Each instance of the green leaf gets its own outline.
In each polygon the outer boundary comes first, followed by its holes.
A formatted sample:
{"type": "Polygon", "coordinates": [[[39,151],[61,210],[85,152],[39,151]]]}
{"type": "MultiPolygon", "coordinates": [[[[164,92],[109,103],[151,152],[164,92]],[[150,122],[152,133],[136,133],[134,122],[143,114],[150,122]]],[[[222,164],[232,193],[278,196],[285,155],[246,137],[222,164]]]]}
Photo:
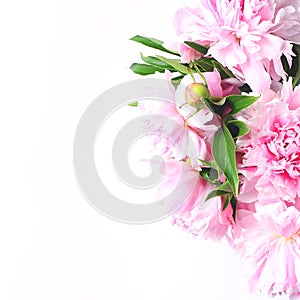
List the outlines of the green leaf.
{"type": "Polygon", "coordinates": [[[294,44],[292,48],[292,51],[295,55],[296,56],[292,56],[292,61],[291,63],[289,62],[284,54],[282,54],[281,59],[282,65],[285,71],[289,77],[293,77],[293,88],[298,85],[300,78],[300,50],[299,45],[294,44]]]}
{"type": "Polygon", "coordinates": [[[222,196],[229,193],[230,192],[219,190],[214,190],[210,192],[207,196],[205,200],[206,201],[207,201],[213,198],[220,196],[222,196]]]}
{"type": "Polygon", "coordinates": [[[210,99],[210,101],[214,103],[215,105],[219,106],[223,106],[226,101],[226,97],[217,97],[211,96],[210,99]]]}
{"type": "Polygon", "coordinates": [[[232,189],[228,181],[226,181],[220,185],[214,190],[208,194],[206,200],[204,201],[208,201],[208,200],[218,196],[221,196],[227,194],[232,194],[232,189]]]}
{"type": "MultiPolygon", "coordinates": [[[[298,45],[294,45],[293,48],[294,54],[295,52],[296,56],[297,59],[295,64],[293,60],[293,63],[297,66],[296,69],[295,76],[294,76],[292,85],[294,89],[299,83],[300,79],[300,46],[298,45]]],[[[291,71],[293,70],[293,64],[292,66],[291,71]]]]}
{"type": "Polygon", "coordinates": [[[205,55],[207,52],[208,50],[209,49],[201,45],[194,42],[188,41],[183,42],[190,47],[201,53],[205,55]]]}
{"type": "Polygon", "coordinates": [[[213,66],[218,70],[220,74],[222,79],[229,78],[233,78],[235,77],[231,71],[227,68],[222,65],[222,64],[217,61],[213,59],[212,62],[213,66]]]}
{"type": "Polygon", "coordinates": [[[286,57],[283,54],[281,57],[281,61],[284,71],[290,76],[294,76],[295,74],[295,73],[293,74],[290,69],[290,66],[288,62],[286,57]]]}
{"type": "Polygon", "coordinates": [[[199,171],[199,175],[204,179],[212,183],[217,183],[215,182],[219,180],[219,175],[217,170],[213,168],[203,168],[201,169],[203,170],[199,171]]]}
{"type": "Polygon", "coordinates": [[[128,106],[133,107],[137,107],[139,104],[137,101],[129,104],[128,105],[128,106]]]}
{"type": "Polygon", "coordinates": [[[220,185],[219,185],[217,189],[220,190],[226,191],[232,193],[232,189],[230,183],[227,181],[225,181],[225,182],[220,185]]]}
{"type": "Polygon", "coordinates": [[[157,56],[157,58],[163,62],[164,62],[171,66],[177,71],[185,75],[189,74],[188,68],[182,64],[180,60],[178,59],[169,59],[161,56],[157,56]]]}
{"type": "Polygon", "coordinates": [[[239,181],[236,165],[235,146],[234,141],[227,127],[224,125],[218,129],[214,136],[212,148],[213,155],[216,162],[225,175],[232,188],[234,195],[238,195],[239,181]]]}
{"type": "Polygon", "coordinates": [[[252,91],[249,85],[245,83],[243,86],[239,87],[239,90],[244,93],[247,93],[248,94],[252,92],[252,91]]]}
{"type": "Polygon", "coordinates": [[[231,194],[227,194],[225,203],[224,204],[222,210],[224,211],[228,206],[233,196],[231,194]]]}
{"type": "Polygon", "coordinates": [[[176,71],[172,66],[157,58],[152,56],[144,56],[141,52],[141,57],[144,62],[151,65],[158,67],[158,68],[167,69],[171,71],[176,71]]]}
{"type": "Polygon", "coordinates": [[[214,160],[210,162],[209,162],[199,159],[199,160],[204,166],[212,168],[217,171],[218,175],[218,180],[222,174],[222,172],[217,164],[214,160]]]}
{"type": "Polygon", "coordinates": [[[233,95],[226,97],[226,101],[228,104],[232,109],[232,110],[229,114],[229,115],[233,115],[244,109],[251,105],[258,100],[260,96],[256,97],[254,96],[242,95],[233,95]]]}
{"type": "Polygon", "coordinates": [[[209,110],[218,115],[222,117],[224,110],[224,106],[220,106],[216,105],[213,103],[212,103],[210,99],[206,98],[202,98],[202,100],[209,110]]]}
{"type": "Polygon", "coordinates": [[[171,79],[171,82],[175,89],[177,89],[178,85],[182,82],[180,81],[185,77],[182,75],[171,79]]]}
{"type": "Polygon", "coordinates": [[[164,69],[154,66],[145,64],[133,63],[130,68],[134,73],[141,75],[147,75],[154,74],[156,72],[164,73],[164,69]]]}
{"type": "Polygon", "coordinates": [[[165,52],[179,56],[180,56],[178,52],[165,48],[163,45],[164,42],[160,40],[153,38],[137,35],[129,39],[131,40],[149,47],[160,50],[164,52],[165,52]]]}
{"type": "Polygon", "coordinates": [[[202,58],[195,61],[195,62],[200,68],[202,72],[212,72],[214,68],[214,67],[212,63],[212,59],[206,58],[202,58]]]}
{"type": "Polygon", "coordinates": [[[233,196],[230,202],[233,210],[232,218],[233,216],[234,221],[236,221],[236,215],[237,201],[234,196],[233,196]]]}
{"type": "Polygon", "coordinates": [[[248,127],[244,122],[237,120],[231,120],[227,122],[227,126],[233,137],[234,138],[241,137],[248,133],[249,132],[249,128],[248,127]]]}

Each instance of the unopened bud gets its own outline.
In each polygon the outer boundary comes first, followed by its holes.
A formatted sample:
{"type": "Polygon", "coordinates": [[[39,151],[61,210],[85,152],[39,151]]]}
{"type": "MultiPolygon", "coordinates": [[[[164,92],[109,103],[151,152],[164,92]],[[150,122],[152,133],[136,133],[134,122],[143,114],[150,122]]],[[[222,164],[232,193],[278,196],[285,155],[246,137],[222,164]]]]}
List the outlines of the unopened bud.
{"type": "Polygon", "coordinates": [[[206,98],[210,97],[210,94],[208,89],[204,84],[198,83],[193,83],[188,86],[185,91],[185,97],[186,103],[194,107],[200,108],[203,104],[202,101],[202,98],[206,98]]]}

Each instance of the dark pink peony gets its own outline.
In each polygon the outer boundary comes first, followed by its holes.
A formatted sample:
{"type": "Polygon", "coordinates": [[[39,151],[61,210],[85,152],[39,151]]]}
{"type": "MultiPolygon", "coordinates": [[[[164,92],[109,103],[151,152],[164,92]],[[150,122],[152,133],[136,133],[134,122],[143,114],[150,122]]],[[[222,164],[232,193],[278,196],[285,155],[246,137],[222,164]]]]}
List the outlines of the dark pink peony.
{"type": "Polygon", "coordinates": [[[272,91],[268,91],[264,93],[259,101],[247,110],[243,112],[242,117],[247,123],[250,129],[250,133],[238,142],[239,148],[244,154],[243,161],[238,170],[245,176],[242,179],[243,185],[239,196],[239,200],[245,202],[252,202],[259,201],[261,205],[276,201],[282,201],[290,205],[300,206],[300,89],[298,86],[293,92],[290,83],[284,83],[283,87],[280,93],[276,93],[272,91]]]}

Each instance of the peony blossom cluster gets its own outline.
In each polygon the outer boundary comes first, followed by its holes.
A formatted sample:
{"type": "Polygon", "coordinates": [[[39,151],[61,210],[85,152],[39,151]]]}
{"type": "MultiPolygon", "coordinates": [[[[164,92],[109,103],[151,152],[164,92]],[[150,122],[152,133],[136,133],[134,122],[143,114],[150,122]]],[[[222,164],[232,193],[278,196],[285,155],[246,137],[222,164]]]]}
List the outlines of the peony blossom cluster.
{"type": "Polygon", "coordinates": [[[253,268],[249,283],[251,291],[259,291],[264,290],[270,295],[285,293],[291,296],[299,295],[300,286],[300,168],[300,91],[299,87],[292,89],[291,82],[284,82],[280,90],[276,92],[271,90],[264,92],[258,101],[240,114],[239,118],[245,120],[250,130],[247,135],[238,140],[236,147],[243,157],[238,166],[242,183],[238,200],[241,206],[237,211],[237,225],[241,233],[234,242],[243,257],[250,262],[253,268]],[[249,204],[251,209],[246,209],[249,204]]]}
{"type": "MultiPolygon", "coordinates": [[[[220,195],[206,201],[207,195],[215,189],[214,185],[201,177],[198,173],[206,166],[200,162],[213,160],[212,147],[212,136],[216,131],[218,124],[208,109],[203,107],[200,114],[190,120],[185,128],[185,114],[176,104],[176,93],[171,93],[174,103],[157,103],[141,102],[140,108],[147,113],[157,112],[176,121],[174,129],[169,123],[149,121],[144,128],[146,132],[152,131],[155,124],[158,135],[151,140],[155,146],[162,149],[167,161],[164,173],[165,179],[158,188],[158,198],[166,195],[174,188],[180,175],[184,177],[184,189],[192,191],[187,199],[173,217],[173,223],[198,238],[219,241],[223,238],[227,238],[230,244],[250,264],[249,287],[251,292],[264,291],[271,296],[284,293],[294,299],[300,292],[300,88],[292,89],[290,82],[285,82],[277,92],[270,89],[264,92],[256,103],[240,113],[237,118],[246,122],[250,132],[237,140],[238,169],[241,183],[234,218],[233,209],[229,204],[224,210],[225,196],[220,195]],[[182,150],[179,155],[174,150],[175,145],[182,150]],[[181,130],[174,130],[178,125],[181,130]],[[160,138],[168,135],[168,139],[160,138]]],[[[211,73],[203,73],[206,78],[208,85],[215,84],[214,89],[221,91],[219,95],[226,96],[226,90],[237,90],[238,82],[234,81],[229,85],[221,80],[217,72],[211,73]]],[[[188,76],[184,80],[185,84],[191,82],[188,76]]],[[[198,82],[202,80],[197,76],[198,82]]]]}
{"type": "Polygon", "coordinates": [[[271,78],[278,80],[286,75],[281,63],[281,56],[284,55],[290,64],[293,53],[292,48],[292,43],[300,43],[300,25],[299,21],[300,15],[300,1],[295,0],[196,0],[193,6],[185,6],[177,12],[174,23],[178,38],[179,50],[182,57],[182,62],[187,63],[203,55],[186,45],[184,41],[192,41],[209,47],[207,55],[211,55],[233,72],[236,77],[250,85],[253,91],[262,92],[271,86],[271,78]]]}
{"type": "MultiPolygon", "coordinates": [[[[167,179],[159,186],[158,197],[161,197],[171,191],[177,182],[180,175],[188,179],[185,182],[185,188],[193,191],[180,209],[176,213],[173,218],[173,224],[178,225],[195,236],[218,241],[226,235],[229,226],[233,225],[232,209],[229,205],[224,211],[222,208],[224,204],[225,198],[220,196],[205,204],[205,199],[209,193],[214,189],[213,185],[199,176],[199,170],[206,166],[200,161],[209,161],[213,160],[212,150],[211,147],[213,136],[217,129],[219,122],[208,108],[202,108],[200,112],[192,118],[188,118],[190,113],[179,106],[180,100],[184,98],[180,89],[176,91],[170,86],[170,98],[174,101],[166,102],[161,102],[141,101],[139,106],[142,111],[148,114],[159,114],[165,118],[154,119],[150,116],[145,125],[144,132],[150,135],[151,142],[164,156],[168,162],[165,167],[164,174],[167,179]],[[184,175],[179,173],[175,176],[175,169],[179,170],[182,165],[184,169],[184,175]],[[196,189],[193,188],[195,180],[197,182],[196,189]],[[185,126],[185,120],[189,121],[185,126]]],[[[234,92],[238,93],[239,80],[222,80],[218,71],[203,73],[210,91],[212,91],[212,96],[227,96],[234,92]]],[[[182,80],[184,87],[192,82],[191,77],[187,76],[182,80]]],[[[195,74],[196,81],[201,83],[202,79],[195,74]]]]}
{"type": "MultiPolygon", "coordinates": [[[[219,195],[206,202],[207,195],[215,189],[213,184],[199,176],[199,170],[205,169],[205,164],[200,162],[212,160],[212,133],[216,132],[218,124],[214,121],[211,129],[207,124],[211,122],[213,117],[207,108],[185,127],[183,113],[176,103],[157,103],[155,109],[163,115],[174,120],[176,125],[174,129],[169,123],[156,123],[158,136],[152,139],[155,146],[161,148],[167,160],[164,174],[166,178],[159,187],[158,196],[166,195],[174,188],[180,175],[184,177],[184,189],[192,191],[173,217],[173,223],[198,238],[218,241],[225,237],[229,243],[251,266],[249,284],[250,292],[264,291],[271,296],[283,293],[289,295],[292,299],[300,293],[300,88],[292,89],[290,83],[285,82],[280,91],[266,90],[256,103],[240,113],[237,118],[246,122],[250,129],[249,133],[237,140],[238,169],[241,183],[234,218],[233,209],[229,204],[224,210],[225,196],[219,195]],[[175,144],[182,150],[178,156],[174,150],[175,144]],[[181,130],[174,130],[178,125],[181,130]],[[168,136],[168,140],[160,137],[168,136]]],[[[153,105],[146,102],[141,104],[141,109],[148,113],[153,112],[153,105]]],[[[216,73],[204,74],[208,78],[218,78],[220,81],[213,81],[221,90],[222,82],[216,73]]],[[[145,131],[148,132],[154,128],[150,121],[146,124],[145,131]]],[[[232,85],[232,90],[237,87],[232,85]]]]}
{"type": "Polygon", "coordinates": [[[169,49],[159,40],[137,36],[132,39],[147,46],[176,55],[174,60],[160,56],[141,57],[146,64],[133,64],[133,71],[143,76],[157,72],[166,73],[168,84],[168,97],[170,101],[154,103],[143,101],[139,102],[139,108],[148,114],[157,113],[161,118],[149,118],[145,124],[145,131],[154,147],[160,150],[166,161],[163,172],[164,178],[158,187],[157,195],[161,198],[169,194],[183,177],[181,193],[177,193],[177,200],[186,195],[173,217],[172,223],[197,238],[218,241],[224,238],[249,266],[249,291],[254,292],[263,292],[271,297],[278,295],[286,295],[292,300],[300,298],[300,45],[300,0],[196,0],[190,5],[185,6],[176,13],[174,24],[177,37],[177,48],[169,49]]]}

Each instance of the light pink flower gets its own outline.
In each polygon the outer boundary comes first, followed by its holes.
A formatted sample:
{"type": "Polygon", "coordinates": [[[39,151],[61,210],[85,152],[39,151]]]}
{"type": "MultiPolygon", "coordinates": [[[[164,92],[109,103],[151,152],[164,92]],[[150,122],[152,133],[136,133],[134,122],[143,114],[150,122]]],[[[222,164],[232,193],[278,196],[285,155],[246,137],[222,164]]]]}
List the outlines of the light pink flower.
{"type": "MultiPolygon", "coordinates": [[[[208,136],[206,131],[202,127],[206,124],[189,119],[185,127],[185,119],[179,112],[175,102],[161,101],[147,101],[140,101],[140,109],[148,114],[144,130],[149,137],[149,141],[153,144],[154,148],[160,152],[166,159],[173,158],[180,160],[189,160],[190,163],[194,168],[199,169],[202,164],[199,160],[212,161],[211,143],[209,139],[212,134],[208,136]],[[192,121],[193,125],[190,124],[192,121]]],[[[203,121],[211,121],[212,115],[211,118],[204,118],[203,121]]],[[[211,129],[215,132],[217,129],[216,125],[211,129]]],[[[205,114],[203,111],[201,114],[205,114]]]]}
{"type": "Polygon", "coordinates": [[[198,185],[200,193],[201,191],[206,193],[193,197],[191,197],[184,207],[179,210],[173,217],[173,223],[181,227],[187,232],[192,234],[196,237],[202,239],[210,239],[216,241],[220,240],[227,235],[229,229],[233,226],[234,222],[232,216],[233,211],[230,204],[223,212],[224,199],[222,197],[218,197],[211,199],[207,206],[203,207],[197,204],[203,201],[204,196],[214,188],[214,187],[201,178],[198,185]]]}
{"type": "Polygon", "coordinates": [[[164,173],[165,178],[159,186],[158,193],[159,198],[165,197],[171,193],[178,184],[178,183],[181,178],[180,188],[178,193],[174,194],[174,197],[186,197],[183,199],[174,199],[175,202],[182,201],[183,205],[175,214],[173,217],[173,223],[181,227],[186,231],[201,239],[211,239],[217,241],[226,235],[229,227],[233,225],[232,212],[232,208],[230,204],[224,211],[222,210],[224,203],[223,199],[221,197],[217,197],[205,202],[207,196],[214,188],[214,186],[200,176],[198,172],[183,162],[179,162],[174,160],[170,160],[165,164],[164,173]]]}
{"type": "Polygon", "coordinates": [[[250,129],[250,133],[245,137],[238,141],[239,149],[244,152],[244,157],[243,162],[239,167],[239,171],[245,176],[242,179],[243,185],[239,197],[239,201],[250,202],[255,202],[257,199],[261,204],[265,204],[276,201],[285,201],[297,206],[299,209],[300,203],[300,89],[298,86],[293,92],[290,83],[284,83],[281,94],[270,91],[264,93],[259,101],[251,107],[243,112],[244,119],[247,123],[250,129]]]}
{"type": "Polygon", "coordinates": [[[300,43],[300,19],[299,0],[198,0],[193,7],[184,7],[177,12],[174,23],[180,46],[180,52],[183,58],[183,62],[197,58],[193,52],[183,45],[184,41],[194,41],[204,46],[208,44],[209,48],[207,55],[211,55],[234,73],[240,80],[249,84],[253,91],[260,92],[269,88],[271,83],[270,74],[273,79],[278,80],[285,75],[280,58],[284,54],[289,62],[291,62],[292,48],[292,42],[300,43]]]}
{"type": "Polygon", "coordinates": [[[278,294],[284,293],[293,298],[300,294],[300,212],[293,206],[287,207],[282,203],[275,203],[257,207],[257,213],[246,215],[242,220],[243,232],[240,238],[236,240],[236,247],[240,252],[241,256],[248,261],[250,268],[250,273],[249,288],[251,292],[266,292],[271,296],[278,294]]]}

